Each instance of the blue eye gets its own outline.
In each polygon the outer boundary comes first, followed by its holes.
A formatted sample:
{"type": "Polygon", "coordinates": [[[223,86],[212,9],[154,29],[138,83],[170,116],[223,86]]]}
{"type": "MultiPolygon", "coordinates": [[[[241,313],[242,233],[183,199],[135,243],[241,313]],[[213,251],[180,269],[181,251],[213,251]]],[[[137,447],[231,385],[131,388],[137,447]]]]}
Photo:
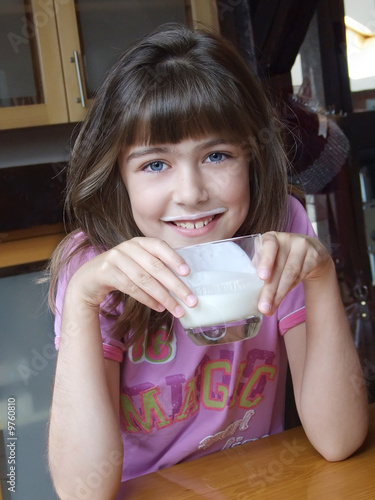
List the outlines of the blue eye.
{"type": "Polygon", "coordinates": [[[209,162],[218,163],[222,161],[226,158],[226,155],[223,153],[217,152],[213,152],[215,153],[211,153],[207,158],[208,161],[209,159],[209,162]]]}
{"type": "Polygon", "coordinates": [[[148,164],[144,167],[144,170],[146,170],[154,172],[161,172],[164,168],[165,164],[163,162],[159,161],[155,161],[148,164]]]}

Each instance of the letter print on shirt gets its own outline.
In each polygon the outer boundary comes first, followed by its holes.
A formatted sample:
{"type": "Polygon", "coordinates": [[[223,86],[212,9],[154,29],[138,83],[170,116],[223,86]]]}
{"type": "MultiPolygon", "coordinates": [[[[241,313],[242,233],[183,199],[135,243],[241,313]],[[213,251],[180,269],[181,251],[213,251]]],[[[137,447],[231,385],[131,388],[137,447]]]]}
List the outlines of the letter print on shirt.
{"type": "Polygon", "coordinates": [[[197,449],[206,449],[216,443],[221,443],[226,448],[234,446],[249,438],[251,420],[265,395],[265,387],[276,379],[277,367],[274,363],[274,352],[252,348],[234,364],[232,351],[228,348],[206,352],[194,372],[190,372],[190,378],[183,370],[184,364],[177,365],[181,372],[171,374],[168,369],[161,368],[174,356],[175,338],[166,341],[166,331],[160,331],[158,342],[153,342],[150,348],[145,348],[144,342],[134,345],[129,359],[135,364],[141,361],[158,365],[162,371],[156,383],[154,376],[144,378],[142,382],[128,386],[124,385],[121,392],[121,405],[124,431],[132,435],[149,434],[186,421],[202,412],[210,412],[214,421],[217,413],[217,429],[220,429],[221,414],[232,415],[232,422],[228,421],[223,429],[197,441],[197,449]]]}
{"type": "Polygon", "coordinates": [[[168,339],[168,333],[165,328],[162,328],[152,336],[150,346],[146,346],[146,336],[145,336],[129,348],[129,359],[136,364],[145,361],[154,364],[163,364],[172,361],[176,355],[176,337],[174,332],[168,339]]]}

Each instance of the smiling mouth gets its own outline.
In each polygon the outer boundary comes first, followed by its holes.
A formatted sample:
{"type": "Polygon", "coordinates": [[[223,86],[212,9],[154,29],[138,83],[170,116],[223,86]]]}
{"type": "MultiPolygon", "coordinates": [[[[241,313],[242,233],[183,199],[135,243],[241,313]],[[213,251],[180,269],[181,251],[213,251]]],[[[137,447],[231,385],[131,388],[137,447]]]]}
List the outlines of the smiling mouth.
{"type": "Polygon", "coordinates": [[[184,221],[173,222],[173,224],[179,227],[187,229],[199,229],[204,227],[205,226],[214,219],[215,215],[204,220],[195,221],[188,221],[182,222],[184,221]]]}
{"type": "Polygon", "coordinates": [[[179,227],[183,229],[201,229],[206,226],[215,219],[219,218],[228,210],[223,207],[219,207],[205,212],[187,215],[171,216],[167,216],[160,218],[164,222],[179,227]]]}

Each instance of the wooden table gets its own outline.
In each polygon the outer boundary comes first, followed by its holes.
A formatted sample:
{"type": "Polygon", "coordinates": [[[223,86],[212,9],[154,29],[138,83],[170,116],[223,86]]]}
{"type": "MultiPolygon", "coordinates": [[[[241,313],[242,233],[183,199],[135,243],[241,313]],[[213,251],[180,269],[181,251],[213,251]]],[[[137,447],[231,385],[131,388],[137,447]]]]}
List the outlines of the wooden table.
{"type": "Polygon", "coordinates": [[[127,481],[123,486],[120,496],[121,500],[146,500],[157,499],[170,500],[203,499],[222,500],[227,499],[244,500],[256,498],[275,500],[281,499],[342,500],[371,500],[375,498],[375,403],[370,408],[371,420],[369,433],[363,447],[346,461],[330,463],[324,460],[313,448],[308,441],[301,427],[296,428],[227,450],[216,453],[127,481]]]}

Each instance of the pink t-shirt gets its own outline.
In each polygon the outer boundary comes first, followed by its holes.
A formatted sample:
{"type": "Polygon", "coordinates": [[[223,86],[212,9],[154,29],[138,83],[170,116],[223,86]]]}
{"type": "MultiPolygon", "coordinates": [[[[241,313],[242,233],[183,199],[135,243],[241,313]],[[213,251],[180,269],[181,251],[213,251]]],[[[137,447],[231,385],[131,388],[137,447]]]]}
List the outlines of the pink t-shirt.
{"type": "MultiPolygon", "coordinates": [[[[111,320],[100,317],[104,357],[121,362],[121,427],[124,445],[123,481],[141,475],[207,454],[242,444],[283,430],[285,387],[287,359],[282,335],[290,328],[303,322],[305,318],[303,286],[299,284],[286,296],[273,317],[264,317],[259,333],[255,338],[229,344],[213,346],[196,346],[186,335],[180,323],[176,320],[172,338],[168,341],[166,332],[162,330],[157,333],[151,347],[147,348],[141,342],[126,350],[122,342],[112,340],[110,332],[111,320]]],[[[305,211],[297,200],[289,197],[289,225],[285,231],[315,236],[305,211]]],[[[95,254],[94,250],[86,250],[84,255],[75,257],[66,274],[70,276],[72,272],[95,254]]],[[[56,305],[61,312],[67,279],[63,275],[59,282],[56,305]]],[[[57,312],[55,321],[56,345],[58,349],[61,317],[57,312]]]]}

